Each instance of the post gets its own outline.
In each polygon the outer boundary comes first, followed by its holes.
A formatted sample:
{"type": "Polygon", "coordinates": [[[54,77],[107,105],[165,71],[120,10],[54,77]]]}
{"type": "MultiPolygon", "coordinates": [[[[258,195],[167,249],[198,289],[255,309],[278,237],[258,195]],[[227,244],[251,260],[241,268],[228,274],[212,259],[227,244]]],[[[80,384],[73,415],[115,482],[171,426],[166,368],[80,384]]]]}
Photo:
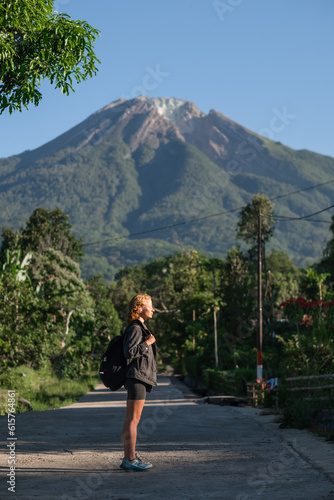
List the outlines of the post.
{"type": "Polygon", "coordinates": [[[260,383],[263,377],[262,352],[262,255],[261,218],[261,214],[259,211],[258,216],[258,317],[257,340],[257,382],[260,383]]]}
{"type": "Polygon", "coordinates": [[[193,310],[193,351],[195,351],[196,342],[195,337],[195,326],[196,312],[197,311],[193,310]]]}
{"type": "Polygon", "coordinates": [[[217,313],[218,307],[216,306],[215,305],[213,310],[214,314],[214,332],[215,350],[215,366],[218,367],[218,348],[217,329],[217,313]]]}

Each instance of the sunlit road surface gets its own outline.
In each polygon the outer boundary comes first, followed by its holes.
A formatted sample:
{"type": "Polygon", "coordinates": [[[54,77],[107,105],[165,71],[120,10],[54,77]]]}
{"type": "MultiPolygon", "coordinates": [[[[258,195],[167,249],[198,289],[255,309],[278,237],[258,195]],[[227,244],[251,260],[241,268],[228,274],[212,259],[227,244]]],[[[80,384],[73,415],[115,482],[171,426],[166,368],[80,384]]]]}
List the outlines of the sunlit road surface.
{"type": "Polygon", "coordinates": [[[279,429],[272,416],[261,416],[258,409],[201,404],[196,399],[186,398],[166,376],[159,376],[159,384],[147,398],[138,433],[137,452],[145,459],[153,463],[153,469],[143,472],[127,472],[118,468],[123,456],[121,434],[125,414],[126,394],[124,389],[113,393],[100,384],[74,404],[60,409],[40,412],[28,412],[16,416],[17,426],[15,494],[7,490],[8,459],[6,455],[7,433],[7,417],[0,417],[1,435],[4,453],[1,457],[1,469],[0,498],[31,499],[92,499],[107,500],[166,499],[171,500],[202,499],[253,500],[298,499],[309,500],[334,499],[334,446],[304,431],[279,429]]]}

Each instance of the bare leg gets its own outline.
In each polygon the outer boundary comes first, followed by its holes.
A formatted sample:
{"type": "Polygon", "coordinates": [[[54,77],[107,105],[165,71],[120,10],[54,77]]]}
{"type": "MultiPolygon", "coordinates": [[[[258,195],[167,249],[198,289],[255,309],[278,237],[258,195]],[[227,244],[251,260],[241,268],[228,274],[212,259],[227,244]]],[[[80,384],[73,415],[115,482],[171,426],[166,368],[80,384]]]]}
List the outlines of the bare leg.
{"type": "Polygon", "coordinates": [[[124,446],[124,457],[129,460],[133,460],[136,456],[135,451],[137,436],[137,427],[139,423],[144,405],[145,400],[127,400],[127,409],[126,416],[123,428],[122,435],[124,446]]]}

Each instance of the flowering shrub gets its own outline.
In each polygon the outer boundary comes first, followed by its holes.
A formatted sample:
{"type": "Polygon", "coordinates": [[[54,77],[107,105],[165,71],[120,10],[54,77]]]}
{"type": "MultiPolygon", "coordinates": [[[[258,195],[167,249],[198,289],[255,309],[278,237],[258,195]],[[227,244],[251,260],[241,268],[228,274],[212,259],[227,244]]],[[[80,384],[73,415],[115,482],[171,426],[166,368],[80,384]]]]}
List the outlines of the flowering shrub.
{"type": "Polygon", "coordinates": [[[297,298],[291,298],[281,303],[280,306],[284,308],[287,319],[294,322],[307,327],[313,326],[314,322],[327,319],[327,322],[332,323],[334,314],[334,301],[315,300],[311,301],[307,301],[302,297],[297,298]]]}
{"type": "Polygon", "coordinates": [[[297,327],[296,333],[288,336],[281,336],[279,339],[283,347],[283,358],[286,364],[287,372],[290,376],[296,375],[317,374],[331,372],[334,368],[334,301],[327,301],[319,300],[307,301],[302,297],[293,298],[281,303],[280,307],[284,308],[286,318],[297,327]]]}
{"type": "Polygon", "coordinates": [[[307,301],[302,297],[296,298],[298,299],[291,298],[281,303],[280,306],[286,308],[295,305],[299,305],[301,308],[306,309],[310,309],[318,307],[321,307],[326,308],[334,306],[334,301],[315,300],[311,301],[307,301]]]}

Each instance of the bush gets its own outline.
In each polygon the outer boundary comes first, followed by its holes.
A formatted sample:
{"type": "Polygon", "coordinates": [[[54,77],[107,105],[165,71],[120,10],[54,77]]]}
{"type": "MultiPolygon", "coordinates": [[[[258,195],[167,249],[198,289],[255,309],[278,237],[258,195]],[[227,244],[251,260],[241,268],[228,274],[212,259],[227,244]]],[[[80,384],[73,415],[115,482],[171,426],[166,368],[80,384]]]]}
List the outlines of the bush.
{"type": "Polygon", "coordinates": [[[212,370],[205,368],[201,371],[200,381],[204,386],[209,387],[211,386],[211,372],[212,370]]]}
{"type": "Polygon", "coordinates": [[[174,370],[174,373],[177,374],[183,375],[186,371],[185,361],[183,357],[176,357],[176,358],[171,360],[171,364],[174,370]]]}
{"type": "Polygon", "coordinates": [[[235,377],[234,381],[235,385],[236,394],[239,395],[246,396],[247,394],[247,382],[255,382],[256,378],[256,369],[250,368],[241,368],[239,369],[234,371],[235,377]]]}
{"type": "Polygon", "coordinates": [[[97,376],[88,373],[75,380],[61,379],[54,373],[49,365],[39,370],[35,370],[30,367],[22,365],[8,370],[1,376],[0,391],[0,415],[5,415],[7,412],[7,390],[13,390],[16,394],[16,413],[27,411],[27,407],[22,406],[19,402],[20,397],[28,400],[32,405],[32,410],[42,410],[58,408],[72,403],[88,391],[93,389],[98,381],[97,376]]]}
{"type": "Polygon", "coordinates": [[[225,372],[222,371],[217,369],[212,369],[210,378],[211,378],[210,388],[214,390],[215,392],[220,393],[225,393],[224,388],[225,388],[224,379],[225,372]]]}
{"type": "Polygon", "coordinates": [[[214,369],[203,368],[201,372],[200,381],[207,387],[218,393],[222,393],[228,395],[243,396],[247,396],[247,382],[256,380],[256,370],[247,368],[234,370],[235,371],[223,371],[216,368],[214,369]]]}
{"type": "Polygon", "coordinates": [[[200,373],[199,370],[199,359],[197,355],[189,355],[185,357],[185,367],[188,375],[194,379],[198,381],[200,373]]]}
{"type": "Polygon", "coordinates": [[[316,411],[313,404],[309,401],[305,401],[303,398],[299,397],[298,398],[286,400],[285,404],[282,407],[283,414],[283,418],[282,422],[280,426],[285,428],[289,427],[293,428],[302,429],[310,427],[312,418],[316,411]]]}
{"type": "Polygon", "coordinates": [[[333,408],[334,404],[332,400],[327,399],[322,399],[321,395],[318,395],[311,398],[307,398],[302,394],[295,393],[299,391],[294,391],[293,395],[287,389],[283,381],[282,387],[278,390],[278,403],[283,413],[283,420],[281,426],[284,427],[288,427],[300,429],[309,428],[312,426],[313,420],[317,413],[325,408],[333,408]]]}

